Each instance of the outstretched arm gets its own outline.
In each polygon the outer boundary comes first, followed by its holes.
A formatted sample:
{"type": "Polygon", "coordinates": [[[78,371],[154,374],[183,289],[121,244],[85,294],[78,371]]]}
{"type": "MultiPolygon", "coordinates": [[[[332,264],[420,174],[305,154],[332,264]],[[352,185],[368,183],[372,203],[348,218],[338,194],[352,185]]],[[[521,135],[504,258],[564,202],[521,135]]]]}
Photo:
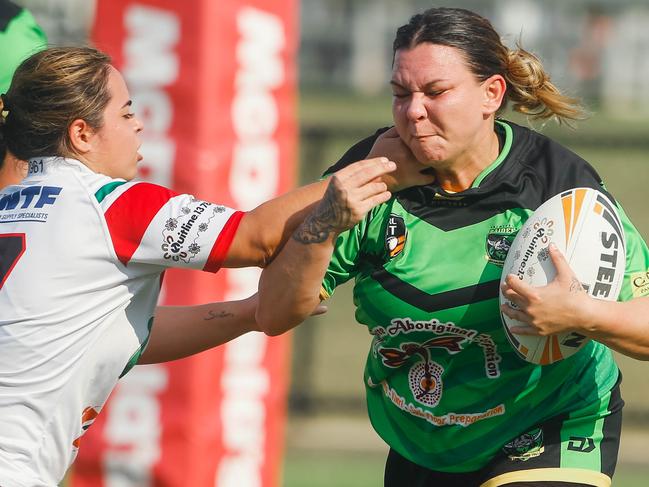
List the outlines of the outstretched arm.
{"type": "MultiPolygon", "coordinates": [[[[361,174],[370,186],[384,191],[386,184],[375,180],[387,174],[393,167],[386,169],[384,157],[355,163],[337,173],[331,179],[300,188],[267,203],[246,214],[241,223],[224,266],[232,267],[244,265],[265,265],[281,248],[284,242],[309,213],[313,211],[328,185],[332,184],[328,194],[339,190],[334,200],[339,198],[352,200],[363,196],[356,193],[346,194],[350,182],[354,181],[351,175],[356,174],[357,181],[361,174]]],[[[255,319],[258,297],[254,295],[246,300],[206,304],[197,306],[161,306],[156,309],[153,329],[147,346],[138,363],[145,364],[169,361],[195,354],[222,344],[250,331],[260,331],[255,319]]],[[[340,228],[327,226],[329,222],[352,226],[349,218],[361,218],[358,214],[346,207],[333,205],[331,196],[327,196],[325,205],[321,206],[317,217],[313,215],[297,238],[312,240],[310,234],[316,235],[316,240],[330,238],[340,228]],[[326,212],[337,211],[335,215],[326,212]]],[[[388,182],[396,190],[418,184],[430,182],[431,176],[420,174],[422,167],[409,161],[403,161],[388,182]]],[[[316,315],[325,312],[326,308],[319,305],[317,289],[315,299],[309,302],[304,316],[300,315],[300,321],[310,314],[316,315]]],[[[277,289],[284,289],[282,281],[277,283],[277,289]]],[[[387,143],[387,149],[397,142],[393,141],[387,143]]],[[[302,278],[309,282],[309,277],[305,274],[302,278]]],[[[271,313],[274,308],[271,297],[271,313]]],[[[365,203],[371,206],[372,200],[365,203]]]]}
{"type": "Polygon", "coordinates": [[[239,225],[222,267],[244,267],[251,266],[266,267],[295,229],[313,209],[317,201],[321,200],[327,185],[327,181],[320,181],[296,189],[264,203],[244,215],[239,225]]]}
{"type": "MultiPolygon", "coordinates": [[[[246,299],[235,301],[211,303],[193,306],[160,306],[155,309],[154,325],[146,348],[138,361],[139,365],[166,362],[187,357],[221,345],[251,331],[260,331],[255,319],[255,312],[259,301],[256,294],[246,299]]],[[[319,315],[326,312],[326,306],[317,306],[312,315],[319,315]]]]}
{"type": "MultiPolygon", "coordinates": [[[[330,180],[324,180],[294,190],[269,201],[246,213],[241,221],[223,266],[228,267],[258,266],[266,267],[280,251],[282,246],[308,214],[312,212],[316,204],[323,196],[330,180]]],[[[369,163],[365,167],[379,164],[380,156],[396,162],[397,166],[393,172],[380,174],[378,178],[387,185],[388,190],[394,192],[413,186],[428,184],[434,179],[416,159],[398,136],[395,129],[390,129],[377,139],[368,157],[369,163]]],[[[352,163],[349,167],[354,166],[364,161],[352,163]]]]}
{"type": "Polygon", "coordinates": [[[583,288],[560,251],[555,246],[550,245],[550,255],[558,273],[554,280],[546,286],[534,287],[520,280],[515,275],[508,275],[503,286],[503,295],[517,306],[517,310],[505,304],[501,307],[502,311],[511,318],[527,323],[530,327],[511,328],[516,334],[546,336],[552,334],[569,331],[576,331],[600,342],[621,353],[640,360],[649,360],[649,297],[638,298],[625,302],[616,302],[600,300],[590,297],[583,288]]]}
{"type": "Polygon", "coordinates": [[[255,321],[255,312],[257,304],[257,294],[246,299],[237,301],[222,302],[193,306],[160,306],[155,309],[154,324],[146,349],[138,360],[138,364],[148,364],[164,362],[183,358],[203,351],[225,343],[249,331],[260,331],[255,321]]]}
{"type": "Polygon", "coordinates": [[[329,263],[338,234],[359,222],[371,208],[388,200],[391,196],[384,182],[379,182],[377,178],[394,170],[396,164],[386,159],[364,161],[348,166],[333,175],[323,199],[295,232],[277,257],[262,273],[259,285],[260,300],[257,315],[257,321],[264,332],[270,335],[280,334],[300,323],[319,304],[319,292],[323,277],[329,263]]]}

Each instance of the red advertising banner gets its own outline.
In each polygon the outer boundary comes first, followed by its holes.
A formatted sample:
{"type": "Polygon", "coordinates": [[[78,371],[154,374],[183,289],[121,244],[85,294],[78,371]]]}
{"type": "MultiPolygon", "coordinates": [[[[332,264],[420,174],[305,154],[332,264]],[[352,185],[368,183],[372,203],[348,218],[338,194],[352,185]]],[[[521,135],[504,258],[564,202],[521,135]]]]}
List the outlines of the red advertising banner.
{"type": "MultiPolygon", "coordinates": [[[[295,103],[297,28],[297,0],[230,0],[222,3],[209,0],[98,0],[94,33],[95,45],[110,54],[128,83],[136,112],[144,122],[141,177],[208,200],[245,210],[289,189],[294,183],[296,147],[295,103]]],[[[72,487],[184,486],[269,487],[278,485],[282,457],[288,372],[289,340],[286,336],[271,338],[252,332],[217,349],[178,362],[136,367],[121,381],[89,432],[83,438],[70,481],[72,487]]],[[[256,291],[259,269],[228,270],[223,269],[216,275],[197,272],[171,271],[166,274],[162,300],[167,304],[189,304],[246,297],[256,291]]]]}

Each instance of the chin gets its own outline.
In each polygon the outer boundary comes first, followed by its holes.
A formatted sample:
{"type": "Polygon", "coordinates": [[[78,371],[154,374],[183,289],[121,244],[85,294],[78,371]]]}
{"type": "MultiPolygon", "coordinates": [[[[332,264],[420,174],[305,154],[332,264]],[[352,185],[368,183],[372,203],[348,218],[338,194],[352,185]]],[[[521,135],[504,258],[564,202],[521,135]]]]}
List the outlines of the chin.
{"type": "Polygon", "coordinates": [[[442,163],[446,160],[446,155],[439,152],[432,152],[413,149],[411,150],[419,162],[423,165],[429,167],[435,167],[442,163]]]}
{"type": "Polygon", "coordinates": [[[433,166],[437,163],[445,161],[447,158],[447,152],[440,147],[432,147],[420,144],[413,140],[414,143],[408,144],[412,152],[420,163],[426,166],[433,166]]]}

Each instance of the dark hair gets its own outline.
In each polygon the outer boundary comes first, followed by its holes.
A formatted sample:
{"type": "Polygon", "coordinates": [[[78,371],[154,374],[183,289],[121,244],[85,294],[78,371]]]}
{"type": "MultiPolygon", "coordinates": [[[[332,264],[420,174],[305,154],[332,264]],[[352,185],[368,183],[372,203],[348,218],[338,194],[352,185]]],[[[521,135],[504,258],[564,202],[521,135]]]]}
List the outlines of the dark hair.
{"type": "Polygon", "coordinates": [[[110,56],[90,47],[54,47],[40,51],[23,61],[15,71],[10,87],[5,99],[7,114],[0,132],[7,149],[20,159],[25,160],[35,157],[72,155],[74,151],[69,139],[68,129],[73,120],[82,119],[95,129],[101,129],[103,122],[103,112],[111,97],[107,88],[110,63],[110,56]]]}
{"type": "Polygon", "coordinates": [[[461,51],[465,57],[467,65],[479,81],[483,81],[496,74],[502,75],[506,81],[507,89],[501,111],[506,105],[508,100],[513,101],[513,109],[536,118],[547,118],[556,117],[560,122],[564,119],[583,119],[583,110],[575,99],[563,95],[550,80],[550,76],[545,71],[538,57],[522,48],[519,44],[515,50],[511,50],[502,43],[500,36],[487,19],[469,10],[458,8],[433,8],[412,17],[408,24],[401,26],[397,31],[393,46],[393,55],[400,49],[409,49],[423,43],[443,45],[455,48],[461,51]]]}

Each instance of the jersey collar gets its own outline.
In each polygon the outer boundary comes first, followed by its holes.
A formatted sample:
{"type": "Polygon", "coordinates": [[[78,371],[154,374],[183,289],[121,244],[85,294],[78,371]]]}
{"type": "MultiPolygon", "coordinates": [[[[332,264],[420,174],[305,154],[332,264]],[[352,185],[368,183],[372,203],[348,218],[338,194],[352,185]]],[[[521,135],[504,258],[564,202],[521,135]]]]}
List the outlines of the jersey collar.
{"type": "Polygon", "coordinates": [[[58,172],[62,170],[72,170],[83,173],[92,173],[92,170],[88,168],[85,164],[75,159],[56,156],[51,157],[43,157],[31,158],[28,162],[28,171],[27,178],[41,176],[58,172]]]}
{"type": "Polygon", "coordinates": [[[497,168],[505,159],[508,156],[512,146],[513,140],[513,132],[511,127],[506,123],[496,119],[495,130],[504,136],[504,142],[499,155],[496,160],[484,169],[477,177],[472,184],[470,188],[477,188],[487,176],[497,168]]]}

